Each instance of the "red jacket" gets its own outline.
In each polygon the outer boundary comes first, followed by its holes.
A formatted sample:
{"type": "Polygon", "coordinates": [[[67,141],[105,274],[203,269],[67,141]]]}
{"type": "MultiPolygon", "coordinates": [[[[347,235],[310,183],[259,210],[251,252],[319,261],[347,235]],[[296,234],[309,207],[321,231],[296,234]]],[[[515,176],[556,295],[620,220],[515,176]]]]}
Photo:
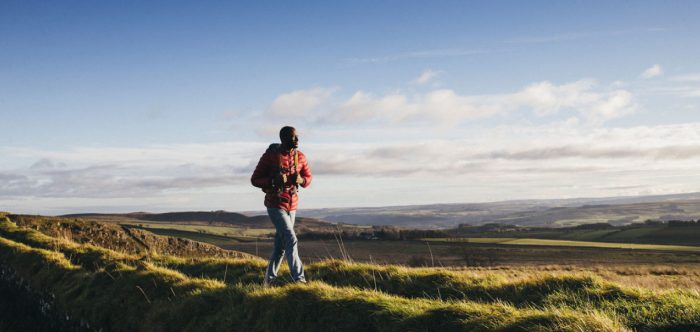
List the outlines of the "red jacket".
{"type": "Polygon", "coordinates": [[[297,209],[298,196],[296,187],[291,180],[291,175],[297,172],[302,176],[305,181],[301,186],[305,188],[311,184],[312,176],[305,156],[300,150],[292,151],[281,151],[278,144],[272,144],[261,157],[251,177],[251,182],[253,186],[261,188],[266,194],[264,203],[266,207],[284,209],[288,211],[293,211],[297,209]],[[272,185],[273,178],[280,173],[286,174],[288,179],[283,188],[274,188],[272,185]],[[297,153],[297,166],[295,171],[294,167],[295,159],[293,154],[297,153]]]}

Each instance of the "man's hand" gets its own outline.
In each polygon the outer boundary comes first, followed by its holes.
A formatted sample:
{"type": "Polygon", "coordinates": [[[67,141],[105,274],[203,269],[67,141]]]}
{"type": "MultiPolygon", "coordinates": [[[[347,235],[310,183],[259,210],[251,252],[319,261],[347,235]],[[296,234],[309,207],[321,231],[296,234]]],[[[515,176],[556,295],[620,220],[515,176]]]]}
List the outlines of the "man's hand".
{"type": "Polygon", "coordinates": [[[292,175],[291,179],[293,183],[299,185],[303,185],[305,181],[305,179],[298,173],[296,173],[292,175]]]}

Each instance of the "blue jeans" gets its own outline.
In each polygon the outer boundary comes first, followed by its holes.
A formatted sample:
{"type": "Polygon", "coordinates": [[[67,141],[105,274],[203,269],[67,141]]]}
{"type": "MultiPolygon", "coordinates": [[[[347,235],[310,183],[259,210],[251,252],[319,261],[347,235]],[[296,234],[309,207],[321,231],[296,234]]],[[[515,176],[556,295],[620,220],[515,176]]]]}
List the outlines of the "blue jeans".
{"type": "Polygon", "coordinates": [[[298,253],[297,244],[297,238],[293,228],[295,220],[295,215],[296,211],[287,211],[283,209],[279,209],[267,208],[268,214],[276,229],[273,251],[266,271],[265,278],[268,282],[276,278],[283,258],[286,257],[293,281],[305,281],[304,271],[303,266],[298,253]]]}

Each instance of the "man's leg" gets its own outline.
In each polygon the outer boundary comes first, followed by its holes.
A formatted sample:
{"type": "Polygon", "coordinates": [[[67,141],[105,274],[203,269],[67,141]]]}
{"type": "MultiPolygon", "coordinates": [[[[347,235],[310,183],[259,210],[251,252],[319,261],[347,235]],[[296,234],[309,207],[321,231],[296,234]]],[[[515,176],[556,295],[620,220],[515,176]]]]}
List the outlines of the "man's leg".
{"type": "Polygon", "coordinates": [[[287,213],[288,219],[288,227],[285,229],[284,244],[285,253],[292,277],[294,281],[299,281],[306,282],[302,263],[298,253],[298,243],[296,235],[293,228],[295,221],[295,217],[296,211],[291,211],[289,212],[283,211],[283,213],[287,213]]]}
{"type": "Polygon", "coordinates": [[[264,283],[268,283],[276,278],[285,252],[283,239],[284,225],[282,213],[279,209],[268,209],[268,214],[276,230],[274,240],[273,251],[270,257],[268,266],[265,275],[264,283]]]}

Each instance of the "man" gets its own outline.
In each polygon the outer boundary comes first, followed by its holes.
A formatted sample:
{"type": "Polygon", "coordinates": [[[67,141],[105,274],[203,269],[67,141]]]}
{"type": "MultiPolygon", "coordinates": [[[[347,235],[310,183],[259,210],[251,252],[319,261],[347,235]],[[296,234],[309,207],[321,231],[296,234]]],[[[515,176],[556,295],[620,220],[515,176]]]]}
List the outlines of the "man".
{"type": "Polygon", "coordinates": [[[298,198],[297,192],[299,186],[306,188],[310,185],[312,177],[305,155],[298,149],[298,138],[295,128],[286,126],[281,129],[279,133],[281,144],[272,144],[261,157],[251,178],[252,185],[263,189],[266,194],[264,203],[270,218],[276,229],[273,251],[265,275],[264,284],[268,285],[275,280],[283,257],[286,257],[292,278],[296,282],[306,283],[302,262],[299,257],[297,246],[297,238],[293,228],[295,220],[298,198]]]}

